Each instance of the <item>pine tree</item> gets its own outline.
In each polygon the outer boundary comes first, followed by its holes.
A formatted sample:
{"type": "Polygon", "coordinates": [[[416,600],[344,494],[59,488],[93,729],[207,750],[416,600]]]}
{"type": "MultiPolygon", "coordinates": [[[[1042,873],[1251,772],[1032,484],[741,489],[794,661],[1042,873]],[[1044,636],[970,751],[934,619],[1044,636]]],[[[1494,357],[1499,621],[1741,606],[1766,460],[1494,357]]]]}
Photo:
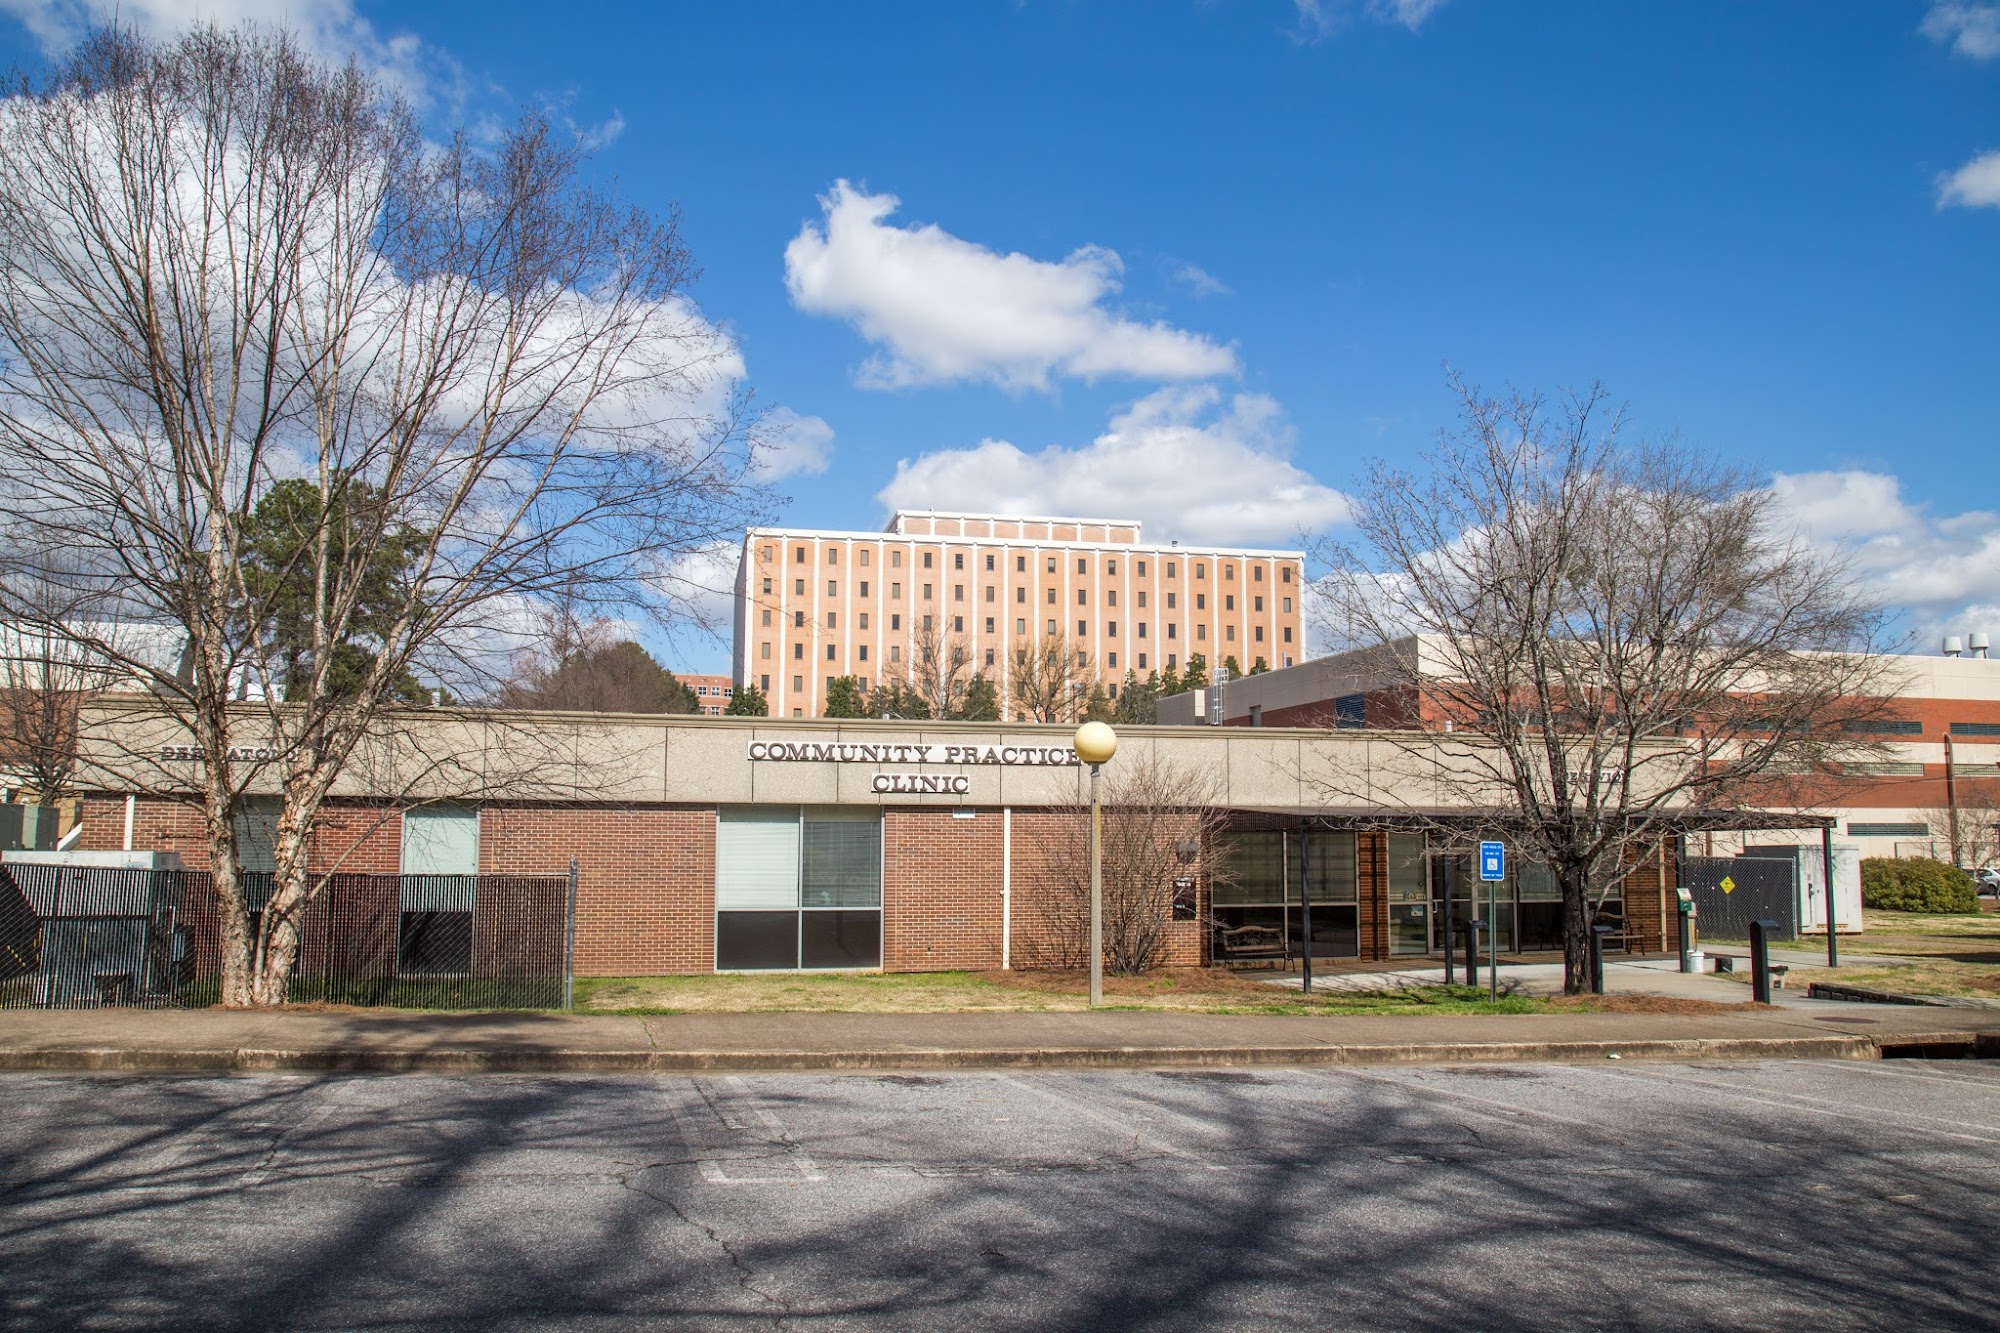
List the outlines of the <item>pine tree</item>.
{"type": "Polygon", "coordinates": [[[1158,697],[1165,698],[1182,692],[1186,687],[1174,668],[1169,667],[1158,677],[1157,690],[1158,697]]]}
{"type": "Polygon", "coordinates": [[[756,685],[747,683],[737,687],[725,710],[725,715],[736,716],[768,716],[769,708],[765,693],[756,685]]]}
{"type": "Polygon", "coordinates": [[[1114,720],[1114,712],[1112,704],[1101,682],[1093,682],[1086,698],[1083,714],[1085,720],[1108,722],[1114,720]]]}
{"type": "Polygon", "coordinates": [[[1208,683],[1207,666],[1204,654],[1196,653],[1189,657],[1186,672],[1181,681],[1182,691],[1207,688],[1208,683]]]}
{"type": "Polygon", "coordinates": [[[868,717],[868,701],[856,677],[848,674],[834,679],[828,687],[823,715],[828,718],[843,719],[868,717]]]}
{"type": "Polygon", "coordinates": [[[1238,679],[1243,675],[1237,658],[1232,654],[1224,658],[1223,669],[1227,674],[1227,679],[1238,679]]]}
{"type": "Polygon", "coordinates": [[[1254,661],[1249,674],[1254,675],[1266,673],[1271,669],[1265,657],[1260,655],[1254,661]]]}
{"type": "Polygon", "coordinates": [[[960,720],[973,721],[999,721],[1000,717],[997,690],[992,682],[982,674],[976,674],[968,684],[959,713],[960,720]]]}

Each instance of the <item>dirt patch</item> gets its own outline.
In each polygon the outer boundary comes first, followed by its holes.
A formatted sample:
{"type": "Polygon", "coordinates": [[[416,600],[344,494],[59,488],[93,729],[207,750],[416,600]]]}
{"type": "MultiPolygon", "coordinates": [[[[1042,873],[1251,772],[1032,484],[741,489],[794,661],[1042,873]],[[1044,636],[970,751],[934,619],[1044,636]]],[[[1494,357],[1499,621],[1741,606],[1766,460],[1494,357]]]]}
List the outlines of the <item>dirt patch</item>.
{"type": "MultiPolygon", "coordinates": [[[[1106,996],[1137,999],[1185,996],[1236,996],[1270,998],[1274,989],[1268,981],[1247,976],[1222,968],[1166,968],[1135,976],[1106,975],[1102,980],[1106,996]]],[[[1086,995],[1089,981],[1082,971],[995,970],[971,974],[979,980],[998,987],[1057,995],[1086,995]]]]}
{"type": "Polygon", "coordinates": [[[1760,1004],[1753,1001],[1726,1002],[1658,995],[1628,994],[1624,995],[1590,995],[1550,997],[1547,1001],[1549,1008],[1555,1011],[1692,1016],[1741,1013],[1772,1010],[1774,1006],[1760,1004]]]}

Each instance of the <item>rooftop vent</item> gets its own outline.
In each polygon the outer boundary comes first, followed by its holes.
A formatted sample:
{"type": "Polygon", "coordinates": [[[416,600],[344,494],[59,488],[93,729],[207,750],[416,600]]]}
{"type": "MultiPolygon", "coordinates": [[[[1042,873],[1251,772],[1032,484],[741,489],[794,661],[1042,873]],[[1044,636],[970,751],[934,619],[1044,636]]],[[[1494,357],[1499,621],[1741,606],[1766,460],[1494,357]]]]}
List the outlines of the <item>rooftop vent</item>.
{"type": "Polygon", "coordinates": [[[1962,655],[1964,648],[1961,638],[1955,635],[1944,636],[1942,647],[1943,655],[1949,658],[1956,658],[1962,655]]]}
{"type": "Polygon", "coordinates": [[[1987,658],[1989,649],[1989,638],[1987,633],[1983,631],[1975,631],[1970,634],[1967,640],[1968,648],[1972,657],[1982,659],[1987,658]]]}

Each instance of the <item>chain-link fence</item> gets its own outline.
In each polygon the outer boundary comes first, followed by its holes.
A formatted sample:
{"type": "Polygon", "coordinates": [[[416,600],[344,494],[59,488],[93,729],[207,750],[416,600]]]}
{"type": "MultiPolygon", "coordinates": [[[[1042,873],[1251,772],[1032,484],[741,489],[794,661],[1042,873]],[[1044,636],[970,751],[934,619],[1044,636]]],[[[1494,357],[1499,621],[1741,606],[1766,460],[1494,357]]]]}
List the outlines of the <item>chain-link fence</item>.
{"type": "MultiPolygon", "coordinates": [[[[300,947],[288,990],[292,1001],[423,1008],[558,1008],[570,1002],[575,885],[571,876],[419,876],[338,874],[326,877],[299,915],[300,947]]],[[[0,863],[0,1007],[206,1006],[219,996],[223,916],[208,872],[0,863]]],[[[243,891],[254,931],[272,893],[271,875],[245,874],[243,891]]]]}

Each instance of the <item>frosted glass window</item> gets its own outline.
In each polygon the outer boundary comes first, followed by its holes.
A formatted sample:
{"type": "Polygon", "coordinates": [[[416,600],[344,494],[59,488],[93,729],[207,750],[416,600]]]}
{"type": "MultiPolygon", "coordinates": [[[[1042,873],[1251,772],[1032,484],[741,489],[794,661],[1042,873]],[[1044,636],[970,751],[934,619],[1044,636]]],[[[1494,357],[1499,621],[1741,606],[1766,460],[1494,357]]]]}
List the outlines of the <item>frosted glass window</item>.
{"type": "Polygon", "coordinates": [[[722,810],[718,822],[716,896],[718,910],[795,910],[799,904],[800,826],[797,809],[766,810],[762,809],[722,810]]]}
{"type": "Polygon", "coordinates": [[[401,866],[403,875],[475,875],[478,870],[479,822],[477,808],[441,806],[410,810],[404,814],[401,866]]]}

